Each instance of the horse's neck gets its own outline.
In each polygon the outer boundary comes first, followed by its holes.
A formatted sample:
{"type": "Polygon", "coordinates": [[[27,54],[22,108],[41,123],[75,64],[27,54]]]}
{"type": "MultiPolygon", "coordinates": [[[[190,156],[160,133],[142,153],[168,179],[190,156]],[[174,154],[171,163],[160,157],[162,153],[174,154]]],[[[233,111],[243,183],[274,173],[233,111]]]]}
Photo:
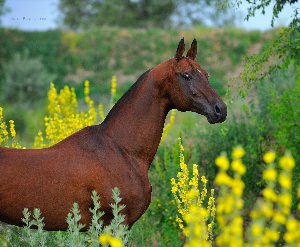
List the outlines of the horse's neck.
{"type": "Polygon", "coordinates": [[[144,160],[149,166],[152,161],[159,145],[163,130],[165,119],[169,109],[167,99],[159,96],[160,93],[158,89],[154,87],[155,81],[153,80],[150,72],[146,72],[135,84],[118,102],[109,113],[102,125],[104,134],[110,137],[115,143],[126,151],[126,153],[133,157],[144,160]]]}

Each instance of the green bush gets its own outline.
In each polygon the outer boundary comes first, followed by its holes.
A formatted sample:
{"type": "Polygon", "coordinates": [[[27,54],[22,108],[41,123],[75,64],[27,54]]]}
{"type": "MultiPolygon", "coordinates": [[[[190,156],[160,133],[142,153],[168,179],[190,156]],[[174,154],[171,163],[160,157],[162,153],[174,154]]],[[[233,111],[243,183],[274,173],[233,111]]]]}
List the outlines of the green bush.
{"type": "Polygon", "coordinates": [[[8,63],[4,67],[4,81],[1,86],[1,97],[6,101],[12,103],[21,103],[23,104],[35,102],[46,96],[47,87],[53,78],[47,71],[39,58],[30,58],[28,52],[26,52],[22,55],[17,52],[8,63]]]}

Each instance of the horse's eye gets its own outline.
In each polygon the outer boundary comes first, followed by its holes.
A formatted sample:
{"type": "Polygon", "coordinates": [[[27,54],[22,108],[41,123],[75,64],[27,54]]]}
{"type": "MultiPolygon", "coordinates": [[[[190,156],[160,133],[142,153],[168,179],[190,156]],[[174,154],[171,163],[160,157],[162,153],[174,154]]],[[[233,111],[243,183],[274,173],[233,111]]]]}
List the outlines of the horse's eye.
{"type": "Polygon", "coordinates": [[[190,80],[193,78],[187,73],[183,73],[182,76],[184,79],[185,80],[190,80]]]}

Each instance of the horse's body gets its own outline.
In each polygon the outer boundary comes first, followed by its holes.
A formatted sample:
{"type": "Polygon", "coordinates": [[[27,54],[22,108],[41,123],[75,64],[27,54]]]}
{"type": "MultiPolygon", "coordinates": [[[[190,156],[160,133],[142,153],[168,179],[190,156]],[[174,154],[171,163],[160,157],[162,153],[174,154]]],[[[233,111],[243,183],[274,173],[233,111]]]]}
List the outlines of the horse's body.
{"type": "Polygon", "coordinates": [[[82,222],[88,226],[90,221],[91,193],[95,189],[100,195],[102,209],[105,213],[103,218],[108,225],[113,216],[109,205],[112,201],[112,188],[117,187],[121,190],[122,203],[127,205],[122,212],[126,215],[125,223],[131,226],[147,209],[151,200],[151,187],[148,177],[148,169],[153,159],[160,141],[165,119],[170,109],[175,108],[182,111],[191,110],[207,116],[209,122],[214,123],[224,121],[226,117],[226,106],[208,84],[206,72],[199,67],[194,61],[196,54],[195,40],[185,59],[182,55],[184,50],[183,39],[179,44],[175,58],[169,60],[144,73],[128,92],[116,104],[102,124],[85,128],[72,135],[59,143],[49,148],[32,150],[23,150],[7,148],[0,148],[0,220],[12,224],[21,226],[22,210],[26,208],[40,208],[45,221],[45,229],[52,230],[65,230],[67,225],[64,219],[75,201],[79,204],[82,216],[82,222]],[[185,85],[187,71],[191,77],[189,86],[185,85]],[[196,100],[188,99],[192,97],[196,100]]]}

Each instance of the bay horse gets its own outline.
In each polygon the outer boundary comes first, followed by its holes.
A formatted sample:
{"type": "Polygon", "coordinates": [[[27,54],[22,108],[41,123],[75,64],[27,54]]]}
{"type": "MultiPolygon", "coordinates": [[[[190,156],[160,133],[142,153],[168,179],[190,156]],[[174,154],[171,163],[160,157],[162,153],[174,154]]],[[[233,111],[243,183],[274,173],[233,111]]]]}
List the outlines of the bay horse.
{"type": "Polygon", "coordinates": [[[194,39],[185,57],[184,55],[185,48],[184,39],[180,40],[174,57],[145,72],[115,105],[101,124],[84,128],[51,147],[42,149],[27,149],[0,148],[0,221],[15,225],[22,226],[22,209],[27,208],[39,208],[45,220],[45,230],[67,230],[66,216],[75,201],[79,204],[82,217],[81,223],[85,224],[86,231],[92,218],[88,209],[92,206],[91,193],[94,189],[100,196],[101,208],[105,213],[103,219],[105,224],[109,224],[113,217],[110,205],[112,201],[112,188],[117,187],[121,190],[122,203],[126,205],[122,212],[126,216],[124,223],[131,227],[142,215],[150,205],[152,188],[148,176],[148,171],[160,142],[166,117],[169,111],[174,108],[180,111],[191,111],[204,115],[210,124],[223,122],[226,118],[228,108],[208,82],[208,74],[195,60],[197,53],[197,43],[194,39]]]}

